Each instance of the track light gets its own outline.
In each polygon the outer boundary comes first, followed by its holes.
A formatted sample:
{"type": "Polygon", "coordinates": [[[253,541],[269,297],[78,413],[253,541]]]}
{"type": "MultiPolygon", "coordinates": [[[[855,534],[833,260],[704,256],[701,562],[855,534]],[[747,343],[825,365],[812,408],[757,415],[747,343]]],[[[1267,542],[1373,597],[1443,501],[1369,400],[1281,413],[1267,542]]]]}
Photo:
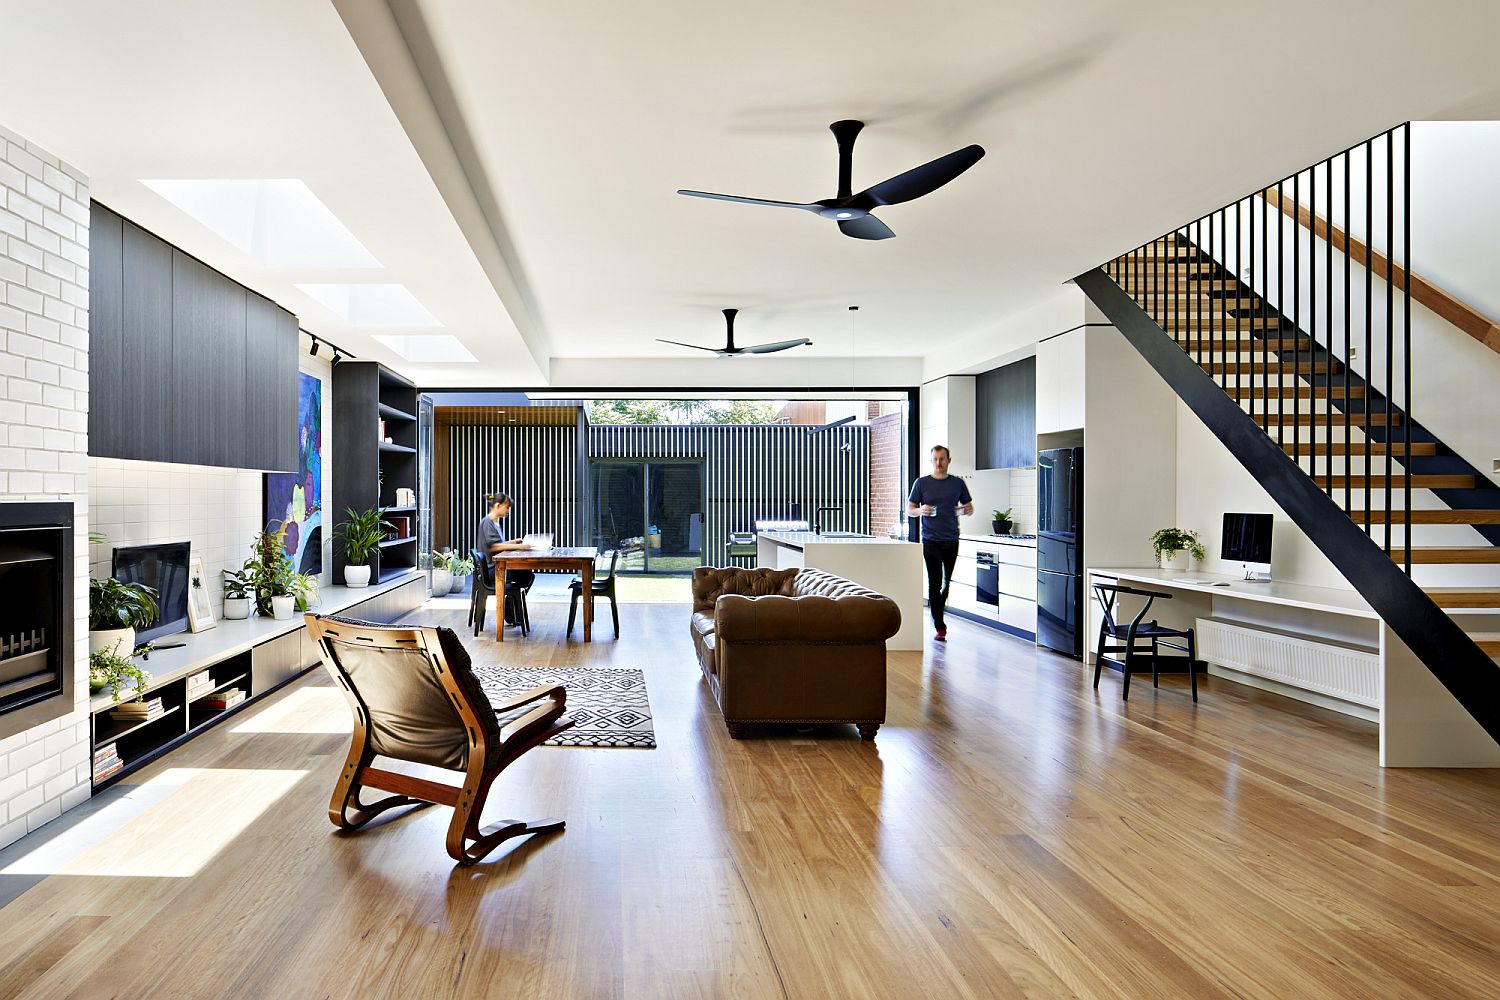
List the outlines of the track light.
{"type": "Polygon", "coordinates": [[[320,343],[316,337],[311,337],[311,341],[310,356],[315,357],[319,354],[320,343]]]}
{"type": "Polygon", "coordinates": [[[343,359],[339,349],[335,348],[333,357],[331,361],[332,366],[337,366],[343,359]]]}

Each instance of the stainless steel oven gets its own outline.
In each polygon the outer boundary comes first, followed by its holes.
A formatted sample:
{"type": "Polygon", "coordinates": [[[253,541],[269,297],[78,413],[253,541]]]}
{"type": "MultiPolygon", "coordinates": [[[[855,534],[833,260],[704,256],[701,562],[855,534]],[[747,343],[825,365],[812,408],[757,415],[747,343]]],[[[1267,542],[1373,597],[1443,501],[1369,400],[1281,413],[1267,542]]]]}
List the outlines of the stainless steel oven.
{"type": "Polygon", "coordinates": [[[999,568],[996,553],[980,550],[976,555],[976,599],[979,603],[997,607],[999,602],[999,568]]]}

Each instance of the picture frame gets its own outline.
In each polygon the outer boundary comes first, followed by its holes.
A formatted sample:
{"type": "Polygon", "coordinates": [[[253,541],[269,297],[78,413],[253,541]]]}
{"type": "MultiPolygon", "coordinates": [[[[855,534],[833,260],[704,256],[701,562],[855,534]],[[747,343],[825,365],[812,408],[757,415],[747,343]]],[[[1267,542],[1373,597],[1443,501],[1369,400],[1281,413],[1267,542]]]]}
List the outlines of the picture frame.
{"type": "Polygon", "coordinates": [[[188,615],[189,630],[193,633],[205,631],[214,627],[217,623],[213,611],[211,597],[200,556],[191,556],[189,566],[188,615]]]}

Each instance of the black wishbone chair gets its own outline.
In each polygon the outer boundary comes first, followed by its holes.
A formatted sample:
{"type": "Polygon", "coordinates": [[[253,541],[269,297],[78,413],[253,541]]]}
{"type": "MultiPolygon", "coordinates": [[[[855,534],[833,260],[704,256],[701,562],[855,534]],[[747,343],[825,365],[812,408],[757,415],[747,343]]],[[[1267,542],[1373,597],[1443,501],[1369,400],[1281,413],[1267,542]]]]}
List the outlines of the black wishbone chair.
{"type": "Polygon", "coordinates": [[[478,823],[492,784],[504,768],[529,750],[574,724],[561,718],[566,707],[566,690],[560,685],[541,685],[503,704],[492,705],[471,670],[470,658],[452,629],[376,624],[308,614],[304,618],[325,666],[346,696],[354,716],[354,738],[330,803],[329,817],[340,829],[355,830],[388,809],[424,802],[453,807],[446,843],[448,854],[463,866],[475,864],[506,839],[564,829],[564,820],[521,821],[508,819],[481,830],[478,823]],[[377,755],[464,773],[461,787],[373,767],[377,755]],[[394,793],[370,803],[360,801],[365,787],[394,793]]]}
{"type": "Polygon", "coordinates": [[[1164,592],[1138,589],[1116,584],[1094,583],[1093,589],[1102,612],[1095,661],[1093,687],[1097,689],[1104,663],[1109,662],[1119,666],[1123,675],[1122,700],[1128,700],[1130,679],[1134,659],[1143,657],[1149,659],[1155,688],[1159,685],[1159,667],[1163,661],[1186,660],[1193,701],[1198,701],[1195,638],[1193,628],[1179,629],[1161,625],[1155,620],[1144,621],[1154,599],[1171,600],[1173,595],[1164,592]],[[1145,597],[1144,603],[1131,621],[1122,625],[1116,618],[1118,610],[1117,597],[1122,594],[1145,597]],[[1162,645],[1185,655],[1162,657],[1159,652],[1162,645]],[[1106,639],[1117,640],[1114,645],[1107,644],[1106,639]]]}

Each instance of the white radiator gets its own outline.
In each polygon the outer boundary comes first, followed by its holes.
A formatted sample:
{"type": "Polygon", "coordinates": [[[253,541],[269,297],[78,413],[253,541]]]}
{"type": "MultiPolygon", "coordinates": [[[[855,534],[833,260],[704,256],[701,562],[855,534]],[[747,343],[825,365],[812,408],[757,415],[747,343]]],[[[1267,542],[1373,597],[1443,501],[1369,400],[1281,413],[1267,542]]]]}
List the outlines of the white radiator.
{"type": "Polygon", "coordinates": [[[1213,618],[1197,618],[1196,623],[1199,658],[1230,669],[1372,708],[1379,708],[1380,665],[1378,652],[1331,641],[1213,618]]]}

